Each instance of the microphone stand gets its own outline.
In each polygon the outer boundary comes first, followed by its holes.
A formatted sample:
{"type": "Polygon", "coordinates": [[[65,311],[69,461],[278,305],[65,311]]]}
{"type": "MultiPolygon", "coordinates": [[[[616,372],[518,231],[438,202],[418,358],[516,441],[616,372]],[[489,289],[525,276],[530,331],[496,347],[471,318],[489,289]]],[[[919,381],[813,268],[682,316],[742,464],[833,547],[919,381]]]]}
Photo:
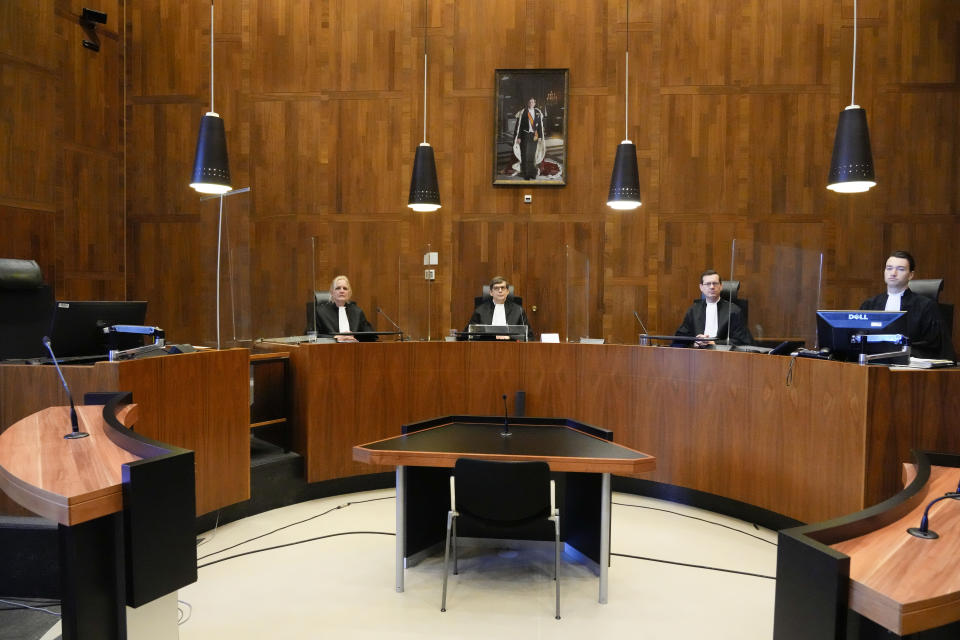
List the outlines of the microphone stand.
{"type": "Polygon", "coordinates": [[[386,318],[389,323],[397,330],[400,336],[400,341],[403,342],[404,340],[404,333],[400,326],[396,323],[384,312],[379,305],[376,309],[379,314],[386,318]]]}
{"type": "Polygon", "coordinates": [[[503,393],[502,398],[504,405],[504,425],[503,430],[500,435],[503,437],[508,437],[512,435],[509,429],[508,415],[507,404],[507,395],[503,393]]]}
{"type": "Polygon", "coordinates": [[[931,507],[936,503],[945,499],[955,499],[960,497],[960,493],[954,492],[950,492],[931,501],[927,506],[922,517],[920,527],[912,527],[907,529],[908,533],[916,537],[924,539],[934,539],[939,538],[939,534],[928,528],[928,515],[931,507]]]}
{"type": "Polygon", "coordinates": [[[63,436],[66,439],[76,439],[88,437],[90,433],[79,431],[78,418],[71,392],[65,380],[55,355],[52,350],[50,337],[44,336],[42,342],[50,354],[63,386],[67,394],[70,405],[70,415],[72,431],[63,436]]]}

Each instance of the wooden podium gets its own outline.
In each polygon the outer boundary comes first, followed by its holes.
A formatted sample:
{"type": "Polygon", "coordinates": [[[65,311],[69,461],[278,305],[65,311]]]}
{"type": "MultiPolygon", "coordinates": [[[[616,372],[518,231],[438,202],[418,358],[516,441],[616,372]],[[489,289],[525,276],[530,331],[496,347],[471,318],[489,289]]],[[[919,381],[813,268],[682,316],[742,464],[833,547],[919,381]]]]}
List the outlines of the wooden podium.
{"type": "Polygon", "coordinates": [[[129,404],[130,394],[112,394],[106,404],[76,407],[80,429],[90,436],[77,439],[63,438],[71,429],[70,407],[51,407],[24,418],[0,434],[0,489],[27,509],[58,523],[63,639],[79,638],[124,639],[140,624],[150,627],[150,637],[177,637],[176,590],[196,580],[194,465],[194,453],[146,438],[130,430],[137,417],[136,405],[129,404]]]}

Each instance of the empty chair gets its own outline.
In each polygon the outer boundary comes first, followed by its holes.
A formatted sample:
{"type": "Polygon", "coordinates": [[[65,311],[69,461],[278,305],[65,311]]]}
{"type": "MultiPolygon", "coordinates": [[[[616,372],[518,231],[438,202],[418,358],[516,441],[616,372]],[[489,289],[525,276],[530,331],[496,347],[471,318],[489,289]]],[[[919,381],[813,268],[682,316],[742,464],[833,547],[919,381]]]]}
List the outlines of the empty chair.
{"type": "Polygon", "coordinates": [[[555,502],[555,485],[546,462],[503,462],[462,458],[457,460],[453,474],[450,479],[451,507],[448,512],[441,611],[445,611],[451,547],[451,540],[454,560],[454,574],[458,573],[457,550],[457,526],[458,520],[471,537],[510,539],[549,540],[552,534],[555,546],[554,577],[556,592],[555,618],[560,619],[559,604],[560,515],[555,502]]]}
{"type": "Polygon", "coordinates": [[[25,359],[46,357],[47,353],[42,343],[43,335],[50,335],[54,304],[54,296],[51,287],[44,283],[41,270],[35,260],[0,258],[0,308],[3,312],[0,316],[0,359],[25,359]]]}

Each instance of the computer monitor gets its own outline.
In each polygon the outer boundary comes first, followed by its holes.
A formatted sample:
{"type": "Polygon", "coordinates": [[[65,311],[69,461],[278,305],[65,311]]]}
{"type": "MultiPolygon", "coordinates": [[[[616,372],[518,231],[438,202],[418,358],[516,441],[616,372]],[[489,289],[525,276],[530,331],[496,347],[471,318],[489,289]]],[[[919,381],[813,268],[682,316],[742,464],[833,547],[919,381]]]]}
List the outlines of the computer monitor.
{"type": "Polygon", "coordinates": [[[144,345],[144,336],[135,334],[103,334],[103,327],[120,324],[143,325],[145,320],[147,301],[58,301],[55,306],[52,326],[51,339],[53,349],[58,358],[85,356],[106,356],[110,349],[127,349],[144,345]]]}
{"type": "Polygon", "coordinates": [[[819,310],[817,314],[817,335],[819,347],[831,349],[836,359],[856,361],[860,353],[881,353],[893,351],[895,339],[907,333],[906,311],[844,310],[819,310]],[[875,336],[875,341],[858,340],[861,335],[875,336]],[[889,335],[890,339],[885,341],[878,336],[889,335]]]}

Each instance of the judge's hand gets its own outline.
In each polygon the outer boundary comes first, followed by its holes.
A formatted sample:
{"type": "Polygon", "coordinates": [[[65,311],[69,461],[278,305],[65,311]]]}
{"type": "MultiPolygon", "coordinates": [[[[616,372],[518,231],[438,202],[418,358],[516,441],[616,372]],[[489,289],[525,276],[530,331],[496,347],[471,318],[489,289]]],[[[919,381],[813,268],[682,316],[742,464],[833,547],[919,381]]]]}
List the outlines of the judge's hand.
{"type": "Polygon", "coordinates": [[[705,334],[699,334],[695,337],[700,338],[708,339],[706,340],[698,340],[694,342],[694,348],[703,348],[714,345],[716,343],[710,339],[711,337],[705,334]]]}
{"type": "Polygon", "coordinates": [[[510,338],[510,336],[506,335],[497,335],[496,338],[498,340],[509,340],[510,338]]]}
{"type": "Polygon", "coordinates": [[[354,336],[350,335],[337,335],[335,337],[337,342],[358,342],[354,336]]]}

